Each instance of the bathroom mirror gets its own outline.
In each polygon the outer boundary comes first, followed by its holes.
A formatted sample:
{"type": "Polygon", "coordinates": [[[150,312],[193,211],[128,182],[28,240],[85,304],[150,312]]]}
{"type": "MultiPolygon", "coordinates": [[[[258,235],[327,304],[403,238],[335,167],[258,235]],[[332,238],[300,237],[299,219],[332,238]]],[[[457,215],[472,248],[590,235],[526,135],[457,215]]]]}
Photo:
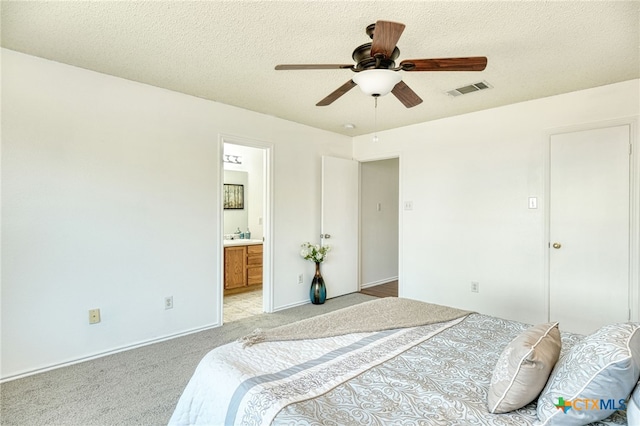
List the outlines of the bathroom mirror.
{"type": "Polygon", "coordinates": [[[250,189],[248,185],[248,172],[244,171],[240,171],[224,170],[223,200],[224,234],[233,234],[239,229],[243,232],[247,230],[248,226],[248,207],[249,193],[250,189]]]}

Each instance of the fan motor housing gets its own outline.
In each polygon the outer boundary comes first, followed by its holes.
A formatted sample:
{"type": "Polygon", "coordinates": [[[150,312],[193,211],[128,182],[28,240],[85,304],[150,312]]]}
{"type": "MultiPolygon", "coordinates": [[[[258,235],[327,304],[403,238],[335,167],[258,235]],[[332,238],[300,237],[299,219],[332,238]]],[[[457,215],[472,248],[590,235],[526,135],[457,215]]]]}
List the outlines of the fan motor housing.
{"type": "Polygon", "coordinates": [[[355,68],[358,70],[362,70],[374,68],[383,69],[390,69],[395,67],[395,60],[400,56],[400,51],[396,46],[394,49],[391,56],[388,58],[376,58],[371,56],[371,51],[372,43],[366,43],[357,47],[352,53],[352,57],[356,64],[355,68]]]}

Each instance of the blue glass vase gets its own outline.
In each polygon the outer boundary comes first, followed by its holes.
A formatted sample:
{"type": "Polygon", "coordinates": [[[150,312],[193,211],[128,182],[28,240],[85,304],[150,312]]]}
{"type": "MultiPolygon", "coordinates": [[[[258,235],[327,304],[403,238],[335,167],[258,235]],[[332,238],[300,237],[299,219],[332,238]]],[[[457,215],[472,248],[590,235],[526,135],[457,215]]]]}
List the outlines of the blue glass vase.
{"type": "Polygon", "coordinates": [[[316,261],[316,267],[315,274],[312,281],[310,291],[310,299],[313,304],[323,304],[326,299],[326,289],[324,281],[322,276],[320,272],[320,263],[316,261]]]}

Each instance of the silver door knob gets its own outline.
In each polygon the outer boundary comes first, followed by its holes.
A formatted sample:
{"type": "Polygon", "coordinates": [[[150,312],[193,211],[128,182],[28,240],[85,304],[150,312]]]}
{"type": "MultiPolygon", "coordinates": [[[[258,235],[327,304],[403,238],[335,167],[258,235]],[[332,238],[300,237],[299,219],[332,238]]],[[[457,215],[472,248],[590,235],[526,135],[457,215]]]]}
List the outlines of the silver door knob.
{"type": "Polygon", "coordinates": [[[552,247],[555,249],[559,249],[561,248],[561,244],[556,242],[557,243],[553,243],[552,247]]]}

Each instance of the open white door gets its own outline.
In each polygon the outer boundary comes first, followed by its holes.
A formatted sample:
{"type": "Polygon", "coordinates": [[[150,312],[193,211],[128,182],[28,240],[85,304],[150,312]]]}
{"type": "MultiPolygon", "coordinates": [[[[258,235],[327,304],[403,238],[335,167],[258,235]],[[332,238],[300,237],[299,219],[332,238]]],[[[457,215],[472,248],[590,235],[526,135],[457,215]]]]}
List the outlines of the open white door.
{"type": "Polygon", "coordinates": [[[327,287],[327,299],[358,291],[358,200],[359,162],[351,160],[322,156],[322,199],[321,226],[322,244],[332,246],[326,261],[322,264],[322,274],[327,287]]]}

